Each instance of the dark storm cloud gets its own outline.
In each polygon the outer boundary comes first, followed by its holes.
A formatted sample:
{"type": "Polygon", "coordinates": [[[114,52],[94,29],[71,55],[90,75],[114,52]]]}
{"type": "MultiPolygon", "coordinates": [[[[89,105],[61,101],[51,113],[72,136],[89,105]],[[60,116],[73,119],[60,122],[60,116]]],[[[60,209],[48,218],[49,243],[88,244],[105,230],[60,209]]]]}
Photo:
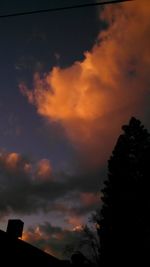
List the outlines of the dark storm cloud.
{"type": "Polygon", "coordinates": [[[38,209],[44,209],[44,210],[48,209],[50,199],[52,201],[59,196],[63,195],[62,185],[52,179],[52,174],[49,175],[49,177],[39,177],[35,169],[35,174],[28,168],[31,168],[31,165],[19,155],[15,153],[9,153],[7,154],[2,154],[0,161],[0,206],[1,216],[6,213],[12,211],[12,212],[29,214],[32,213],[37,212],[38,209]]]}
{"type": "Polygon", "coordinates": [[[1,152],[0,157],[0,218],[10,213],[21,214],[31,214],[39,212],[41,210],[45,212],[49,212],[53,211],[60,212],[63,214],[68,213],[78,215],[87,212],[93,208],[97,202],[94,194],[97,190],[99,175],[82,175],[72,176],[65,174],[57,175],[57,178],[53,173],[51,164],[48,159],[43,159],[35,164],[24,158],[20,154],[1,152]]]}

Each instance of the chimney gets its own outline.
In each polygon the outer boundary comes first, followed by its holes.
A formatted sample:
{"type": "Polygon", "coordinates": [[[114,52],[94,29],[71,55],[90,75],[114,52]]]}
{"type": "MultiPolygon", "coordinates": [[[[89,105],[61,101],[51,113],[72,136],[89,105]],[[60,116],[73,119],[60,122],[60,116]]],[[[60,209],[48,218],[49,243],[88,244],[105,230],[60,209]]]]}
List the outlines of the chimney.
{"type": "Polygon", "coordinates": [[[7,233],[11,236],[15,238],[19,238],[19,237],[21,238],[22,237],[24,222],[18,219],[9,219],[8,222],[7,229],[7,233]]]}

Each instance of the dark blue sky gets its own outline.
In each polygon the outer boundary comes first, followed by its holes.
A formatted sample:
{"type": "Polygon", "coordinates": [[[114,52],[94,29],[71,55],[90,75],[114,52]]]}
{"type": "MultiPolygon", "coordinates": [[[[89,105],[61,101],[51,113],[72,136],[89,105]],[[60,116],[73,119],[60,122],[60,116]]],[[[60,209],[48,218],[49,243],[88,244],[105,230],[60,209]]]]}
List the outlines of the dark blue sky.
{"type": "MultiPolygon", "coordinates": [[[[76,153],[72,144],[66,136],[63,128],[59,123],[55,122],[48,124],[46,120],[37,115],[35,107],[29,104],[26,98],[20,93],[19,86],[20,82],[25,81],[32,88],[32,81],[34,72],[38,71],[42,73],[51,70],[53,66],[66,67],[71,65],[75,61],[84,59],[84,52],[91,49],[99,31],[102,26],[99,22],[99,16],[97,8],[82,8],[80,9],[68,10],[64,11],[7,18],[0,19],[0,114],[0,149],[9,153],[13,152],[18,153],[26,157],[30,160],[36,163],[36,161],[44,158],[49,159],[52,164],[54,171],[58,173],[65,171],[72,174],[78,165],[76,153]]],[[[79,4],[82,2],[77,0],[67,1],[54,0],[56,1],[0,1],[0,14],[5,14],[42,9],[67,5],[79,4]]],[[[33,216],[25,217],[25,225],[34,224],[38,221],[42,222],[52,215],[34,215],[33,211],[33,216]]],[[[57,215],[53,212],[52,222],[56,223],[57,215]]],[[[23,216],[13,212],[12,217],[23,216]]],[[[93,2],[83,0],[82,3],[86,3],[93,2]]],[[[6,228],[3,224],[3,219],[1,223],[2,228],[6,228]]],[[[11,206],[11,200],[9,205],[11,206]]]]}
{"type": "MultiPolygon", "coordinates": [[[[4,18],[0,20],[0,30],[1,34],[0,51],[0,75],[1,79],[0,102],[0,110],[1,114],[0,121],[0,147],[10,151],[15,151],[29,155],[36,158],[49,157],[55,162],[67,157],[68,153],[70,158],[71,146],[65,138],[63,134],[63,130],[60,126],[55,124],[47,130],[44,125],[44,121],[36,115],[35,108],[29,105],[24,97],[20,94],[18,86],[19,82],[23,80],[31,84],[34,72],[39,71],[44,72],[50,70],[53,66],[57,65],[61,67],[65,67],[71,65],[74,61],[83,59],[83,52],[91,48],[100,28],[98,21],[98,16],[96,8],[87,8],[83,9],[79,9],[24,16],[20,17],[4,18]]],[[[2,14],[32,10],[43,9],[67,5],[81,3],[81,1],[22,1],[5,1],[0,4],[1,15],[2,14]]],[[[82,1],[87,3],[92,1],[82,1]]]]}

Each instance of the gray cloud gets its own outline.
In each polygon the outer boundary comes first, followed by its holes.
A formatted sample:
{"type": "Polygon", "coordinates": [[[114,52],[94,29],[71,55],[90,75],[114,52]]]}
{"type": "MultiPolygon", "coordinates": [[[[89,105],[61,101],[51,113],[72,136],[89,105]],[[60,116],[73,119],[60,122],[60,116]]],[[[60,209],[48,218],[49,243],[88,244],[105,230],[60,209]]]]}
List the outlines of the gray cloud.
{"type": "Polygon", "coordinates": [[[35,164],[31,163],[28,159],[23,158],[20,154],[15,153],[1,152],[0,157],[0,216],[1,218],[12,213],[22,215],[38,213],[41,210],[47,213],[52,211],[61,212],[65,217],[65,213],[67,214],[82,215],[93,210],[96,205],[94,194],[101,189],[97,186],[100,179],[100,174],[95,172],[95,175],[89,174],[88,175],[82,174],[74,176],[68,175],[64,173],[56,176],[54,175],[49,161],[44,159],[35,164]],[[84,192],[85,196],[80,194],[84,192]]]}
{"type": "Polygon", "coordinates": [[[61,228],[61,227],[51,225],[50,223],[46,222],[43,224],[39,225],[35,228],[30,228],[25,232],[24,233],[23,239],[37,247],[38,247],[52,255],[62,258],[64,257],[63,253],[65,250],[65,246],[67,245],[71,245],[71,243],[74,247],[77,246],[81,238],[81,233],[82,232],[73,230],[73,231],[61,228]]]}

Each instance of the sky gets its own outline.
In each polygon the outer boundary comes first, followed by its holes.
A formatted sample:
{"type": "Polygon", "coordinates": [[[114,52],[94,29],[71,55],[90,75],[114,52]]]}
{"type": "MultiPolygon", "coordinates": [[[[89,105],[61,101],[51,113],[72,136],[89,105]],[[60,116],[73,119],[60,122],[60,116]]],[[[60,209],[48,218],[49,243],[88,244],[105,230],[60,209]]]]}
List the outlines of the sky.
{"type": "MultiPolygon", "coordinates": [[[[150,66],[150,55],[149,51],[150,43],[150,4],[148,0],[135,0],[135,1],[101,7],[89,7],[71,10],[0,19],[0,115],[0,228],[5,230],[8,218],[21,218],[25,224],[23,239],[37,246],[54,255],[61,257],[61,252],[65,244],[73,241],[78,234],[76,230],[81,225],[88,222],[88,218],[94,210],[102,204],[100,192],[103,186],[103,182],[107,177],[107,163],[117,139],[121,132],[121,126],[129,121],[130,117],[134,116],[140,119],[146,128],[150,128],[149,118],[150,82],[149,72],[150,66]]],[[[0,1],[0,14],[4,14],[55,7],[73,4],[82,4],[79,0],[50,1],[0,1]]],[[[82,1],[82,3],[91,3],[91,1],[82,1]]]]}

